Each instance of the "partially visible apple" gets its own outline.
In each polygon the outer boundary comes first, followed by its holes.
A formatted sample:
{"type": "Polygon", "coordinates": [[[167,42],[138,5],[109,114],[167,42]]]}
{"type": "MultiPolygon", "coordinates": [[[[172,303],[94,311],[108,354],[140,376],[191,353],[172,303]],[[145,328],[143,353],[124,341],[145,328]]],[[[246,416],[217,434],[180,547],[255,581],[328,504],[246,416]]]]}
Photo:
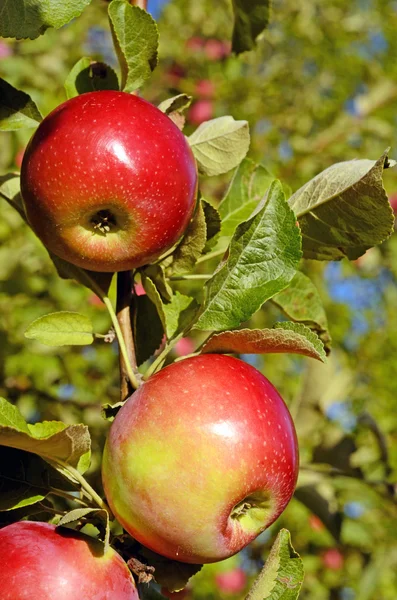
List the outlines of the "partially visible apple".
{"type": "Polygon", "coordinates": [[[176,243],[183,233],[193,213],[197,188],[197,172],[194,156],[183,134],[167,115],[138,96],[116,91],[97,91],[75,97],[60,105],[42,121],[24,153],[21,175],[21,190],[28,219],[35,232],[50,251],[73,264],[90,270],[111,272],[131,269],[151,262],[176,243]]]}
{"type": "Polygon", "coordinates": [[[293,494],[298,473],[298,447],[293,422],[286,406],[275,388],[259,371],[239,359],[221,355],[202,355],[179,361],[163,369],[143,383],[120,410],[111,426],[103,457],[103,480],[106,496],[113,512],[126,530],[142,544],[164,556],[189,563],[207,563],[221,560],[238,552],[273,522],[285,508],[293,494]]]}
{"type": "Polygon", "coordinates": [[[57,528],[53,525],[37,522],[21,521],[0,529],[0,600],[70,600],[74,599],[91,600],[140,600],[131,574],[124,560],[111,548],[105,553],[103,544],[89,537],[64,528],[57,528]]]}

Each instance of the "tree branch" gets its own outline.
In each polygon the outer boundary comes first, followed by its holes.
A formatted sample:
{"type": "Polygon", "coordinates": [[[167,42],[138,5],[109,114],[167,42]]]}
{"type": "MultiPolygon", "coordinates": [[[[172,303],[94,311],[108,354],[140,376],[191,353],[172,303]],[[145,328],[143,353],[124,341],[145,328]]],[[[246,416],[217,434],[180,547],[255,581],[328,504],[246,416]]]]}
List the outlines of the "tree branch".
{"type": "MultiPolygon", "coordinates": [[[[132,299],[132,280],[130,271],[126,271],[117,273],[117,301],[116,310],[117,318],[126,348],[129,362],[135,373],[137,368],[135,348],[131,324],[131,314],[130,314],[132,299]]],[[[119,355],[120,379],[120,397],[122,402],[130,396],[133,391],[133,386],[128,375],[128,370],[121,352],[119,355]]]]}

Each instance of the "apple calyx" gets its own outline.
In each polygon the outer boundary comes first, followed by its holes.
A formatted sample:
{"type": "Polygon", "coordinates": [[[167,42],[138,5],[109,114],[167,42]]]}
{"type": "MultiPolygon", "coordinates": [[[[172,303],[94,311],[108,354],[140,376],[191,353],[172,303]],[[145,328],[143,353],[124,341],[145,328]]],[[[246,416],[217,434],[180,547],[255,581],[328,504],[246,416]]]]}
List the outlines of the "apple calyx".
{"type": "Polygon", "coordinates": [[[258,490],[248,495],[234,506],[230,514],[230,519],[237,521],[244,530],[252,531],[254,529],[259,531],[263,530],[264,523],[269,522],[274,511],[274,504],[269,493],[265,490],[258,490]]]}
{"type": "Polygon", "coordinates": [[[118,231],[120,228],[118,225],[117,220],[114,214],[108,209],[103,209],[98,211],[91,216],[90,222],[93,227],[93,233],[98,233],[106,236],[107,233],[118,231]]]}

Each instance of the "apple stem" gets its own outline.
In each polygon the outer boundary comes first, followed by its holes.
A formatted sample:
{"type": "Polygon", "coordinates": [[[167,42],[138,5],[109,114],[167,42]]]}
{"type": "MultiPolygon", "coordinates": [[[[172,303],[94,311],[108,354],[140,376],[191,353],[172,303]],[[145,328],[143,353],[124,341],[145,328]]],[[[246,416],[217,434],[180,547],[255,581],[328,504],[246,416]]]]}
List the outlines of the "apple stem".
{"type": "Polygon", "coordinates": [[[88,482],[78,470],[69,464],[65,463],[62,460],[58,459],[53,463],[56,467],[60,467],[64,470],[68,471],[72,476],[80,485],[81,487],[101,509],[106,511],[109,515],[109,518],[112,519],[113,515],[109,507],[106,503],[91,486],[88,482]]]}
{"type": "Polygon", "coordinates": [[[226,250],[224,249],[220,250],[216,250],[212,252],[210,252],[198,258],[199,259],[195,262],[197,263],[200,263],[225,254],[226,250]]]}
{"type": "Polygon", "coordinates": [[[176,337],[167,343],[163,349],[153,362],[149,367],[146,372],[144,376],[144,380],[146,380],[153,374],[161,368],[168,354],[179,340],[186,334],[183,332],[176,337]]]}
{"type": "Polygon", "coordinates": [[[51,493],[55,495],[76,503],[86,507],[88,506],[87,502],[82,499],[71,494],[55,488],[51,488],[51,493]]]}
{"type": "Polygon", "coordinates": [[[103,300],[109,312],[112,322],[118,341],[121,355],[123,359],[127,375],[130,383],[135,390],[140,386],[140,381],[133,369],[130,362],[128,352],[118,320],[110,299],[106,295],[103,300]]]}
{"type": "MultiPolygon", "coordinates": [[[[136,373],[137,367],[135,348],[131,324],[131,309],[133,290],[131,275],[131,271],[125,271],[117,273],[117,297],[116,310],[117,318],[125,345],[128,358],[128,362],[132,370],[136,373]]],[[[132,387],[136,388],[130,378],[128,371],[128,367],[122,353],[120,352],[119,360],[120,372],[120,398],[122,402],[130,396],[133,391],[132,387]]]]}

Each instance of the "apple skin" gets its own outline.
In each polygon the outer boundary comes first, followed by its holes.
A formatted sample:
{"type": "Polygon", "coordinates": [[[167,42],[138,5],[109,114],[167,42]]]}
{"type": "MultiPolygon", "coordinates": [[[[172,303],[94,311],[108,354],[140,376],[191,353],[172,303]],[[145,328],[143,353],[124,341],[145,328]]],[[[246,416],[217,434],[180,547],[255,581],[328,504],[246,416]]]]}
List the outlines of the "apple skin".
{"type": "Polygon", "coordinates": [[[179,361],[161,370],[141,385],[120,410],[111,426],[105,447],[102,468],[103,483],[107,499],[116,517],[132,537],[161,555],[187,563],[207,563],[222,560],[240,551],[275,520],[285,508],[293,494],[298,473],[298,448],[294,426],[286,405],[274,387],[259,371],[240,360],[223,355],[202,355],[179,361]]]}
{"type": "Polygon", "coordinates": [[[21,173],[21,191],[29,223],[47,248],[60,257],[80,267],[95,271],[112,272],[132,269],[151,262],[176,243],[183,233],[193,214],[197,191],[197,169],[193,154],[185,137],[171,119],[154,106],[137,96],[115,91],[99,91],[87,93],[71,99],[60,105],[43,120],[29,143],[23,159],[21,173]]]}
{"type": "Polygon", "coordinates": [[[88,600],[140,600],[131,574],[124,560],[111,548],[103,555],[103,544],[89,537],[65,528],[59,528],[47,523],[21,521],[0,529],[0,600],[70,600],[74,598],[88,600]]]}

